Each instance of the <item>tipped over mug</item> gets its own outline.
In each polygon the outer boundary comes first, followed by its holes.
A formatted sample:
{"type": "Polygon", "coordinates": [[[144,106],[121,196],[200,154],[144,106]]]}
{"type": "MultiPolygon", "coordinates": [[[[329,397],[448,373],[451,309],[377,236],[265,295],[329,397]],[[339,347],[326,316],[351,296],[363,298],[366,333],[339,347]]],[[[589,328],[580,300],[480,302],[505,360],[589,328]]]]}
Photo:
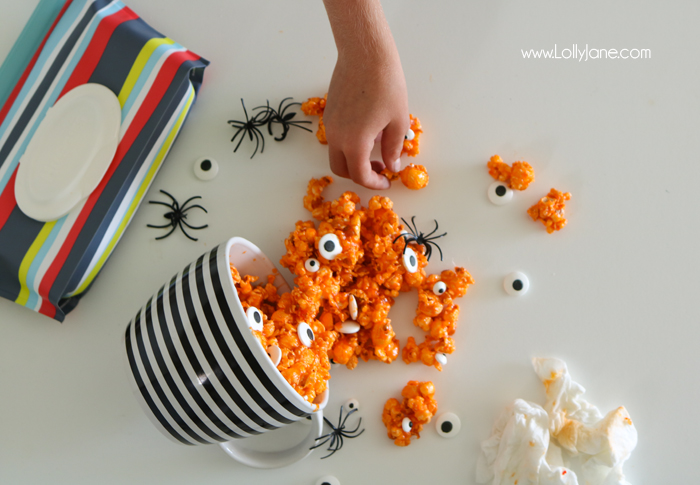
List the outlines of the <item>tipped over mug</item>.
{"type": "Polygon", "coordinates": [[[264,468],[285,466],[306,457],[322,429],[324,408],[328,400],[328,389],[311,404],[295,391],[276,368],[266,351],[252,333],[235,287],[230,269],[231,263],[243,274],[255,275],[263,279],[270,274],[276,274],[275,285],[282,291],[289,291],[289,287],[269,259],[252,243],[242,238],[234,237],[201,256],[169,280],[139,311],[127,327],[124,340],[131,384],[137,399],[150,419],[161,432],[173,441],[187,445],[218,444],[233,458],[249,466],[264,468]],[[312,419],[308,434],[303,441],[287,450],[266,452],[248,449],[241,445],[242,439],[261,434],[307,418],[312,419]]]}

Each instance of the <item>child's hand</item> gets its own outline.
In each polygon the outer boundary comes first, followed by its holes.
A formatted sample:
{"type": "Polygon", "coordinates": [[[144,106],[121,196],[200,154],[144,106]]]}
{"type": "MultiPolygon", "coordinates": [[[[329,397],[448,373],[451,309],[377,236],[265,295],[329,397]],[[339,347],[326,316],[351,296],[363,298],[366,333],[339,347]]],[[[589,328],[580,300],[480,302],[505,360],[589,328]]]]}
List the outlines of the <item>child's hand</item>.
{"type": "Polygon", "coordinates": [[[357,2],[343,2],[339,0],[325,0],[326,6],[338,49],[338,59],[330,85],[323,119],[329,148],[330,169],[337,175],[350,178],[355,182],[371,189],[384,189],[390,186],[388,179],[378,173],[385,167],[395,172],[400,169],[399,159],[403,145],[404,137],[410,125],[405,81],[398,53],[378,0],[361,0],[357,2]],[[370,154],[376,139],[381,139],[382,161],[370,161],[370,154]]]}

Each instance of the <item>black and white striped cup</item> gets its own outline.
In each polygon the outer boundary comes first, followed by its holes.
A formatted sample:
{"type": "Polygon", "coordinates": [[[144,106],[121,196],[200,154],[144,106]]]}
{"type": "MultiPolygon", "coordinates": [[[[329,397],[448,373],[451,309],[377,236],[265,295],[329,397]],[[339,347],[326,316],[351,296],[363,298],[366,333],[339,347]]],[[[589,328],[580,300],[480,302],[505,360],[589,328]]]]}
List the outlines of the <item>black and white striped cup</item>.
{"type": "MultiPolygon", "coordinates": [[[[259,276],[263,279],[274,271],[274,265],[255,245],[242,238],[232,238],[200,257],[169,280],[145,305],[128,325],[125,335],[126,354],[134,393],[152,422],[168,437],[177,442],[188,445],[218,443],[232,457],[250,466],[266,468],[284,466],[305,457],[322,430],[322,410],[328,401],[328,390],[317,399],[318,409],[300,396],[281,375],[260,343],[252,334],[232,279],[229,263],[233,263],[240,273],[259,276]],[[292,449],[268,453],[248,450],[235,440],[257,435],[311,417],[312,423],[307,438],[292,449]]],[[[283,291],[289,291],[289,287],[278,271],[276,285],[283,291]]]]}

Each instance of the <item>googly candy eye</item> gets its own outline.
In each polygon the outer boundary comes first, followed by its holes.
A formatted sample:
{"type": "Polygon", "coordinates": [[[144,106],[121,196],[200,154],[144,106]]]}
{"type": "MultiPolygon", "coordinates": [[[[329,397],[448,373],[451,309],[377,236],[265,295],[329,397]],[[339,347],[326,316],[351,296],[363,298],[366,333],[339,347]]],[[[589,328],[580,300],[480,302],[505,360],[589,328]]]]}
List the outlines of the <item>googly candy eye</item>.
{"type": "Polygon", "coordinates": [[[453,413],[449,412],[443,414],[439,416],[436,422],[436,429],[439,435],[444,438],[452,438],[456,436],[459,432],[461,428],[461,422],[458,416],[453,413]]]}
{"type": "Polygon", "coordinates": [[[297,331],[299,339],[304,346],[310,347],[312,343],[315,338],[313,331],[310,326],[306,323],[303,322],[299,324],[297,331]]]}
{"type": "Polygon", "coordinates": [[[352,398],[348,400],[343,404],[343,408],[347,410],[349,412],[354,410],[359,409],[359,401],[356,399],[352,398]]]}
{"type": "Polygon", "coordinates": [[[247,309],[246,314],[247,319],[249,327],[254,330],[263,331],[263,316],[261,312],[256,308],[251,306],[247,309]]]}
{"type": "Polygon", "coordinates": [[[322,236],[319,242],[318,247],[319,252],[322,257],[328,260],[333,260],[336,256],[342,252],[342,247],[338,238],[335,234],[330,233],[322,236]]]}
{"type": "Polygon", "coordinates": [[[305,261],[304,267],[305,266],[306,271],[313,273],[317,272],[320,268],[320,264],[318,260],[314,258],[310,258],[305,261]]]}
{"type": "Polygon", "coordinates": [[[356,320],[358,315],[358,306],[355,297],[351,294],[348,299],[348,307],[350,316],[352,320],[356,320]]]}
{"type": "Polygon", "coordinates": [[[514,272],[509,274],[504,278],[503,285],[506,292],[510,295],[521,295],[526,294],[529,289],[529,281],[528,277],[524,274],[520,272],[514,272]]]}
{"type": "Polygon", "coordinates": [[[414,273],[418,271],[418,261],[417,256],[414,250],[410,248],[406,248],[403,254],[403,264],[406,269],[409,273],[414,273]]]}
{"type": "Polygon", "coordinates": [[[341,485],[340,481],[335,477],[333,476],[326,476],[322,477],[317,481],[315,485],[341,485]]]}
{"type": "Polygon", "coordinates": [[[411,141],[409,140],[413,140],[415,138],[415,134],[411,128],[409,128],[405,136],[405,139],[411,141]]]}
{"type": "Polygon", "coordinates": [[[197,160],[194,165],[194,172],[196,177],[201,180],[206,181],[211,180],[218,175],[219,168],[218,163],[213,159],[208,157],[204,157],[197,160]]]}
{"type": "Polygon", "coordinates": [[[513,196],[513,190],[508,187],[507,185],[500,181],[496,181],[489,186],[488,193],[488,197],[491,202],[496,205],[504,205],[508,203],[512,200],[513,196]]]}
{"type": "Polygon", "coordinates": [[[433,286],[432,290],[435,295],[441,295],[445,293],[447,289],[447,285],[443,282],[439,281],[433,286]]]}
{"type": "Polygon", "coordinates": [[[282,353],[279,347],[275,345],[273,345],[269,347],[268,346],[267,353],[273,363],[274,366],[277,367],[281,361],[282,353]]]}
{"type": "Polygon", "coordinates": [[[437,353],[435,356],[435,360],[443,366],[447,364],[447,355],[444,353],[437,353]]]}
{"type": "Polygon", "coordinates": [[[413,425],[412,421],[408,417],[404,417],[402,421],[402,428],[404,432],[409,433],[411,432],[413,425]]]}

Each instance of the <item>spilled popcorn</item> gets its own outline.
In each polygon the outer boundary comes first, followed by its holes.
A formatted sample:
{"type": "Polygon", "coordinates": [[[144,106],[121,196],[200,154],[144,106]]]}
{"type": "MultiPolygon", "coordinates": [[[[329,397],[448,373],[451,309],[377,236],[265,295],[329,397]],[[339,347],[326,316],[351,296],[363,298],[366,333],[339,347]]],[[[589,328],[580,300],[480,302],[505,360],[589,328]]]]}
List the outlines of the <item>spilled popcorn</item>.
{"type": "Polygon", "coordinates": [[[625,408],[620,407],[603,416],[598,409],[583,398],[584,388],[571,379],[565,363],[559,359],[535,358],[533,364],[535,371],[545,386],[547,397],[544,407],[519,399],[515,400],[499,417],[493,427],[491,437],[482,443],[482,450],[477,463],[477,482],[498,485],[628,485],[622,471],[623,465],[637,445],[637,432],[625,408]]]}

